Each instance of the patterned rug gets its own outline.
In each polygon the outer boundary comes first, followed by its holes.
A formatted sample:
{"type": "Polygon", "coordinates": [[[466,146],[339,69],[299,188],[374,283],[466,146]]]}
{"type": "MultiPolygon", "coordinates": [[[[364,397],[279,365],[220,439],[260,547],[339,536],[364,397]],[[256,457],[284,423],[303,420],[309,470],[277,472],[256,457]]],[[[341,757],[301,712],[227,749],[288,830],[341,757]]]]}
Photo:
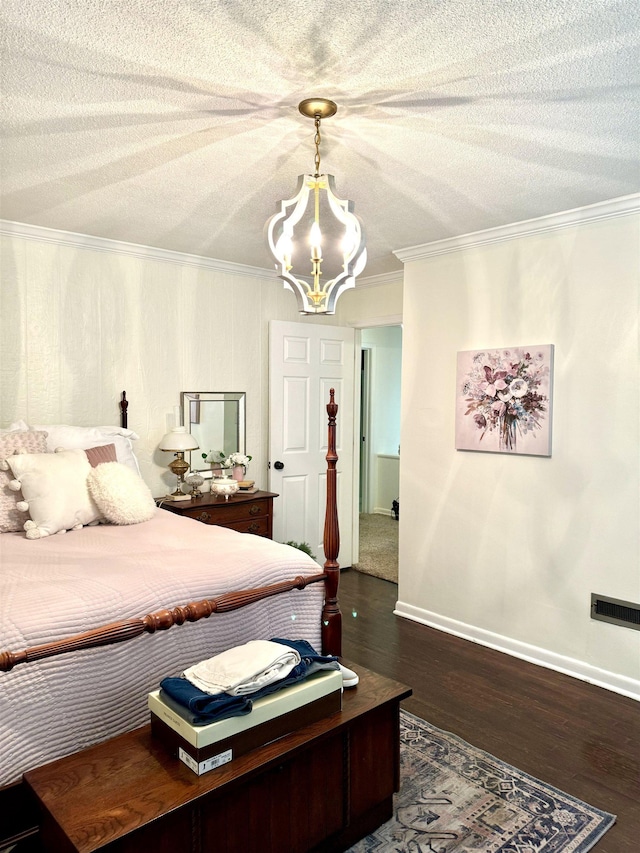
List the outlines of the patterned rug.
{"type": "Polygon", "coordinates": [[[615,817],[586,804],[504,763],[490,755],[406,712],[401,711],[401,789],[395,800],[395,817],[351,848],[352,853],[463,853],[582,853],[590,850],[615,821],[615,817]]]}

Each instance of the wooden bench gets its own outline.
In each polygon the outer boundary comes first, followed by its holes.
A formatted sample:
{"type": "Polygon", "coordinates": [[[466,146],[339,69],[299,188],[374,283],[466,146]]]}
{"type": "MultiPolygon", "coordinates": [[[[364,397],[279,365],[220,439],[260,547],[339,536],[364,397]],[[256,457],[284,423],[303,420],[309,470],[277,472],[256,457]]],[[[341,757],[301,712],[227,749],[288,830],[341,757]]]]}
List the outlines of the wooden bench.
{"type": "Polygon", "coordinates": [[[344,691],[342,710],[236,759],[230,763],[198,777],[152,737],[149,725],[24,774],[41,810],[41,837],[44,850],[50,853],[139,853],[142,849],[162,853],[215,851],[227,853],[325,853],[344,850],[392,816],[393,794],[399,787],[399,702],[411,694],[411,689],[357,666],[359,686],[344,691]]]}

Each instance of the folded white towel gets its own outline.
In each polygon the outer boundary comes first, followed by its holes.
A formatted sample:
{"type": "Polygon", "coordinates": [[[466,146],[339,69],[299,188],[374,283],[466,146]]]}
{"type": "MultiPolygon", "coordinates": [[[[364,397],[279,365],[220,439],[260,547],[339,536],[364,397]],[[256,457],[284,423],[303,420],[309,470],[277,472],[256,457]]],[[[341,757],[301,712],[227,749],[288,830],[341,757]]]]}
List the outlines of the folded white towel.
{"type": "Polygon", "coordinates": [[[301,660],[299,653],[293,648],[269,641],[257,640],[230,649],[185,670],[183,674],[194,685],[205,692],[213,694],[224,692],[230,695],[248,695],[265,686],[285,678],[301,660]]]}

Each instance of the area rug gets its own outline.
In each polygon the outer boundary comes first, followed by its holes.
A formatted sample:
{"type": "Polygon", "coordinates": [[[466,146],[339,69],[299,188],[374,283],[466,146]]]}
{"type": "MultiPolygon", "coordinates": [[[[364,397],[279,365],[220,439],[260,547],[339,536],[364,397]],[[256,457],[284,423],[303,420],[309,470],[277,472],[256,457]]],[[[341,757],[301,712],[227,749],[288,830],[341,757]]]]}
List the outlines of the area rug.
{"type": "Polygon", "coordinates": [[[401,711],[401,789],[394,802],[394,817],[375,832],[351,848],[352,853],[427,853],[498,853],[583,853],[590,850],[615,821],[615,816],[601,811],[526,774],[458,738],[406,712],[401,711]]]}
{"type": "Polygon", "coordinates": [[[356,570],[394,583],[398,582],[398,522],[394,517],[381,514],[369,514],[361,513],[359,519],[359,555],[358,562],[353,564],[352,568],[356,570]]]}

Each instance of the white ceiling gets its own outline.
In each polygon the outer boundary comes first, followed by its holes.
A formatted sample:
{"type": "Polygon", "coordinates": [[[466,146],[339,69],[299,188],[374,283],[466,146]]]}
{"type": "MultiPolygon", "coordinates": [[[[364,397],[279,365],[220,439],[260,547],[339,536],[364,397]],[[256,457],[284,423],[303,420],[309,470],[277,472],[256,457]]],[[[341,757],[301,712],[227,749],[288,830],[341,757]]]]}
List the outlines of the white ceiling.
{"type": "Polygon", "coordinates": [[[313,171],[313,122],[299,115],[297,105],[304,97],[325,96],[338,102],[338,115],[322,123],[322,168],[335,175],[338,194],[351,199],[367,230],[369,261],[365,276],[401,268],[391,251],[636,193],[640,188],[640,2],[630,0],[234,0],[3,0],[3,119],[5,128],[1,216],[6,219],[272,268],[262,229],[279,199],[292,196],[299,174],[313,171]]]}

